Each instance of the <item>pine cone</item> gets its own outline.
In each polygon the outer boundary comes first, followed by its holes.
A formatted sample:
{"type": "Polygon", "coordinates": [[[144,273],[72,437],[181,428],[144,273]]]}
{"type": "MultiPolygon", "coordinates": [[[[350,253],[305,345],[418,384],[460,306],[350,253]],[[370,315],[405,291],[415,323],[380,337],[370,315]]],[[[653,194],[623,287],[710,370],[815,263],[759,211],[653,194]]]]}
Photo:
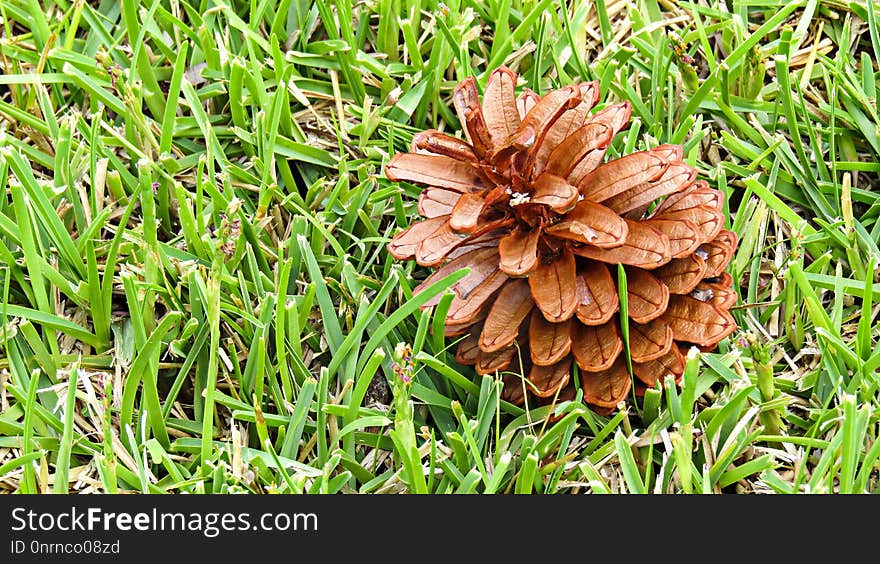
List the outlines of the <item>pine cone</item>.
{"type": "MultiPolygon", "coordinates": [[[[431,129],[414,136],[410,153],[396,154],[385,168],[388,179],[425,185],[417,209],[424,218],[396,235],[386,248],[394,258],[437,268],[415,291],[466,266],[471,272],[452,286],[455,295],[445,321],[446,336],[464,336],[457,349],[456,362],[474,366],[480,375],[503,371],[503,399],[520,404],[528,393],[544,400],[575,397],[571,365],[578,364],[584,400],[599,412],[609,412],[630,393],[632,382],[623,356],[616,269],[608,266],[624,264],[627,282],[630,352],[638,393],[670,373],[680,378],[684,368],[683,350],[693,344],[709,351],[737,328],[729,310],[736,300],[732,277],[724,272],[738,242],[735,233],[724,229],[724,194],[696,178],[697,171],[683,162],[681,146],[664,145],[604,162],[612,138],[628,123],[632,107],[626,102],[591,113],[600,96],[596,81],[556,89],[541,97],[527,89],[516,95],[517,73],[503,66],[489,75],[482,103],[472,76],[457,85],[452,96],[467,142],[431,129]]],[[[437,305],[439,295],[424,306],[437,305]]]]}

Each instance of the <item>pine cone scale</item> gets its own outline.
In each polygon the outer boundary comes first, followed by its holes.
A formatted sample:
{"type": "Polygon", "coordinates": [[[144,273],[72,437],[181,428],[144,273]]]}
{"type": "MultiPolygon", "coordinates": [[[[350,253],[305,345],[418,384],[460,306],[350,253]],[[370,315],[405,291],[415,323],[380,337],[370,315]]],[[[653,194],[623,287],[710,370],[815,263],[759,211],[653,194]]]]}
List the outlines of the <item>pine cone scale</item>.
{"type": "Polygon", "coordinates": [[[629,229],[626,221],[610,209],[600,204],[588,200],[584,200],[579,203],[560,221],[546,228],[548,233],[558,237],[582,243],[602,249],[608,249],[623,246],[627,239],[629,229]]]}
{"type": "Polygon", "coordinates": [[[667,308],[670,295],[668,287],[647,271],[639,268],[626,268],[628,308],[627,315],[637,323],[647,323],[663,314],[667,308]]]}
{"type": "Polygon", "coordinates": [[[540,261],[527,279],[536,305],[543,313],[548,321],[558,323],[571,318],[575,313],[578,307],[576,288],[576,263],[573,253],[566,248],[558,257],[548,262],[540,261]]]}
{"type": "Polygon", "coordinates": [[[571,336],[572,340],[571,351],[579,367],[585,372],[599,372],[609,369],[623,350],[623,342],[615,319],[602,325],[590,326],[579,324],[573,324],[571,336]]]}
{"type": "Polygon", "coordinates": [[[668,287],[671,294],[688,294],[705,278],[708,266],[705,260],[697,254],[692,254],[686,257],[673,260],[651,272],[668,287]]]}
{"type": "Polygon", "coordinates": [[[656,319],[644,324],[636,322],[629,326],[630,350],[631,360],[636,363],[646,363],[664,356],[673,347],[674,339],[674,334],[670,325],[662,319],[656,319]]]}
{"type": "Polygon", "coordinates": [[[386,176],[390,179],[396,181],[408,181],[452,190],[462,193],[478,191],[484,189],[484,178],[479,168],[472,163],[462,161],[443,155],[411,153],[398,153],[385,167],[386,176]]]}
{"type": "Polygon", "coordinates": [[[593,82],[579,84],[580,101],[573,109],[564,112],[550,125],[539,147],[535,148],[533,160],[533,174],[537,175],[546,170],[548,158],[559,146],[564,141],[568,144],[576,142],[572,134],[590,120],[590,111],[598,100],[598,84],[593,82]]]}
{"type": "Polygon", "coordinates": [[[479,350],[475,369],[477,373],[482,375],[495,373],[495,372],[507,369],[510,365],[516,352],[515,347],[509,347],[489,353],[479,350]]]}
{"type": "Polygon", "coordinates": [[[458,295],[454,297],[447,314],[447,326],[462,326],[477,321],[487,303],[508,280],[507,276],[503,274],[500,270],[496,270],[464,298],[458,295]]]}
{"type": "Polygon", "coordinates": [[[668,307],[663,315],[663,319],[670,324],[677,340],[688,342],[704,346],[713,346],[722,339],[730,334],[736,327],[736,323],[728,312],[720,310],[714,305],[689,296],[675,295],[670,298],[668,307]]]}
{"type": "Polygon", "coordinates": [[[656,383],[668,374],[675,375],[677,384],[684,370],[684,358],[678,347],[672,346],[668,352],[662,356],[654,360],[642,363],[633,363],[633,373],[646,387],[654,387],[656,383]]]}
{"type": "Polygon", "coordinates": [[[548,125],[553,123],[563,112],[580,102],[580,89],[571,86],[550,92],[539,100],[523,118],[516,134],[511,140],[511,145],[517,149],[528,149],[534,146],[540,146],[547,132],[548,125]]]}
{"type": "Polygon", "coordinates": [[[558,323],[550,323],[539,310],[535,309],[531,313],[528,331],[528,339],[532,362],[537,365],[548,366],[558,362],[568,355],[571,349],[571,325],[577,321],[571,319],[558,323]]]}
{"type": "Polygon", "coordinates": [[[591,258],[603,262],[615,264],[621,264],[648,269],[658,268],[672,260],[669,238],[658,230],[640,222],[624,219],[627,226],[627,236],[623,245],[610,248],[601,248],[590,245],[584,245],[573,249],[575,253],[586,258],[591,258]]]}
{"type": "Polygon", "coordinates": [[[429,219],[444,216],[450,216],[455,205],[461,196],[461,193],[451,190],[435,187],[429,187],[420,194],[418,202],[418,211],[421,216],[429,219]]]}
{"type": "MultiPolygon", "coordinates": [[[[655,179],[634,187],[605,201],[604,205],[621,214],[627,214],[632,211],[640,209],[662,197],[682,191],[695,182],[696,178],[696,170],[682,163],[671,163],[659,177],[655,179]]],[[[638,213],[634,219],[640,218],[642,214],[638,213]]]]}
{"type": "Polygon", "coordinates": [[[692,255],[704,241],[703,231],[700,226],[689,220],[685,219],[649,219],[642,222],[643,224],[651,227],[661,232],[669,238],[670,246],[670,254],[673,260],[692,255]]]}
{"type": "Polygon", "coordinates": [[[531,385],[531,390],[533,394],[540,398],[545,398],[555,394],[569,382],[571,375],[571,366],[572,362],[570,356],[567,356],[560,361],[554,364],[545,366],[535,364],[533,365],[528,378],[531,385]]]}
{"type": "Polygon", "coordinates": [[[615,284],[607,267],[603,263],[596,261],[589,261],[579,270],[578,279],[578,309],[576,313],[579,320],[586,325],[600,325],[606,323],[618,309],[619,303],[619,295],[615,284]]]}
{"type": "Polygon", "coordinates": [[[611,408],[616,407],[618,403],[625,400],[631,389],[632,382],[625,363],[622,358],[618,357],[611,367],[599,372],[581,374],[581,381],[584,394],[584,399],[589,403],[601,407],[611,408]]]}
{"type": "Polygon", "coordinates": [[[518,335],[521,324],[527,319],[535,305],[528,283],[523,278],[506,284],[495,300],[489,312],[482,330],[479,345],[484,352],[494,352],[512,344],[518,335]]]}
{"type": "MultiPolygon", "coordinates": [[[[607,124],[596,121],[591,121],[576,131],[563,142],[556,145],[546,158],[546,163],[543,168],[543,172],[548,172],[566,178],[585,157],[594,151],[606,148],[610,142],[615,132],[613,128],[607,124]]],[[[551,144],[545,141],[545,145],[551,144]]]]}
{"type": "Polygon", "coordinates": [[[471,233],[476,229],[481,214],[486,204],[486,192],[463,193],[454,206],[450,215],[450,228],[455,231],[461,233],[471,233]]]}
{"type": "Polygon", "coordinates": [[[529,198],[529,203],[534,204],[547,206],[554,211],[558,213],[564,213],[572,209],[578,200],[579,195],[577,189],[569,184],[564,178],[545,172],[538,176],[531,186],[533,190],[529,198]]]}
{"type": "Polygon", "coordinates": [[[394,258],[400,260],[410,260],[415,258],[416,251],[420,243],[448,222],[448,216],[441,216],[416,222],[403,231],[399,232],[388,245],[387,249],[394,258]]]}
{"type": "Polygon", "coordinates": [[[517,75],[509,69],[499,68],[492,72],[488,79],[482,106],[483,115],[492,140],[493,145],[496,149],[508,146],[511,138],[516,134],[520,126],[520,117],[516,107],[516,95],[515,90],[517,75]]]}
{"type": "Polygon", "coordinates": [[[417,263],[423,266],[435,266],[441,264],[446,258],[448,253],[463,242],[463,238],[458,233],[453,230],[448,219],[435,230],[417,244],[415,254],[415,259],[417,263]]]}
{"type": "Polygon", "coordinates": [[[538,246],[541,236],[541,229],[533,229],[528,231],[518,230],[500,239],[498,247],[500,267],[505,273],[512,277],[521,277],[526,275],[537,267],[538,257],[538,246]]]}
{"type": "Polygon", "coordinates": [[[457,138],[445,134],[436,130],[429,130],[415,134],[411,144],[411,153],[446,156],[464,162],[477,163],[478,159],[471,145],[457,138]]]}
{"type": "Polygon", "coordinates": [[[599,203],[603,202],[641,185],[655,180],[661,176],[669,166],[669,161],[654,149],[630,154],[601,165],[584,177],[578,184],[579,191],[584,198],[599,203]]]}

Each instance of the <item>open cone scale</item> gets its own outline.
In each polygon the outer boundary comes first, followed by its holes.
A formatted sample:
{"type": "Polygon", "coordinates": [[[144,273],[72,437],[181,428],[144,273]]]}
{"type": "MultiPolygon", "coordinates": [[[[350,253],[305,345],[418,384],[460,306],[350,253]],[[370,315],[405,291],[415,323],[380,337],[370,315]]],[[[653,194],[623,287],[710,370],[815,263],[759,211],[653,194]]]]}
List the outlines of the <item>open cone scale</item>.
{"type": "Polygon", "coordinates": [[[574,365],[585,401],[598,412],[607,412],[626,399],[633,388],[620,331],[617,264],[626,266],[630,351],[637,394],[670,374],[678,380],[684,369],[683,352],[692,344],[709,351],[737,328],[729,311],[737,299],[732,278],[724,272],[737,245],[737,236],[724,228],[724,194],[697,178],[697,171],[683,161],[681,146],[663,145],[606,161],[606,152],[614,136],[628,124],[631,109],[627,101],[592,112],[599,99],[598,83],[587,82],[561,88],[540,96],[527,88],[516,94],[517,73],[503,66],[490,73],[482,100],[472,76],[457,85],[452,97],[466,141],[431,129],[414,136],[410,153],[396,154],[386,166],[386,176],[393,181],[407,181],[424,186],[417,209],[424,218],[396,235],[386,247],[393,257],[438,269],[415,290],[464,267],[472,272],[451,287],[455,295],[446,320],[446,335],[459,337],[456,362],[473,366],[481,375],[503,370],[503,399],[521,405],[529,394],[539,402],[575,398],[574,365]]]}

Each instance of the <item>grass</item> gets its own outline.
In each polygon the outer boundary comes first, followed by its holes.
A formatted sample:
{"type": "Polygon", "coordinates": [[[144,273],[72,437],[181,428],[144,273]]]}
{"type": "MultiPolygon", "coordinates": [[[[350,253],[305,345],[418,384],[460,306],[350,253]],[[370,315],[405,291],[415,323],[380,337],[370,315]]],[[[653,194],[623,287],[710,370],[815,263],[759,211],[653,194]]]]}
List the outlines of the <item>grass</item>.
{"type": "Polygon", "coordinates": [[[880,35],[878,5],[828,0],[727,2],[498,0],[491,2],[265,0],[252,2],[0,0],[0,382],[0,489],[9,492],[182,492],[849,493],[880,492],[880,322],[880,236],[878,74],[880,35]],[[418,307],[452,283],[456,274],[413,297],[425,269],[394,261],[383,249],[390,236],[414,220],[417,188],[384,179],[382,164],[425,127],[459,128],[448,98],[455,82],[471,74],[481,81],[501,63],[515,67],[536,92],[581,79],[599,79],[605,101],[630,100],[634,122],[614,143],[615,155],[668,142],[684,144],[687,161],[728,195],[730,223],[742,241],[730,268],[742,297],[734,312],[740,329],[715,352],[689,356],[681,389],[668,382],[605,418],[576,402],[524,410],[499,400],[499,381],[456,365],[440,329],[450,296],[430,311],[418,307]],[[410,363],[398,343],[411,347],[410,363]]]}

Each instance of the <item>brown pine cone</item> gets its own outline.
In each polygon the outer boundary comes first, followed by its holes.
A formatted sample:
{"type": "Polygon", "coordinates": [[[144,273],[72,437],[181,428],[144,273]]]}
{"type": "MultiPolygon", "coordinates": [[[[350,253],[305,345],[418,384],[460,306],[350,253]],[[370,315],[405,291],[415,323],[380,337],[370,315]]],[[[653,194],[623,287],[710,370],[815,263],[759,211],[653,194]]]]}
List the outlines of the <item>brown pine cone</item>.
{"type": "MultiPolygon", "coordinates": [[[[737,328],[729,309],[737,301],[732,278],[724,271],[738,243],[735,233],[724,229],[724,194],[696,178],[697,171],[682,161],[681,146],[664,145],[604,162],[611,140],[629,121],[631,107],[625,102],[591,113],[599,98],[597,82],[586,82],[552,91],[541,97],[527,88],[516,96],[517,73],[503,66],[490,73],[481,105],[474,78],[470,77],[457,85],[452,96],[467,142],[431,129],[414,136],[410,153],[396,154],[384,169],[388,179],[426,185],[419,198],[418,212],[425,218],[396,235],[387,247],[393,257],[437,269],[415,291],[466,266],[471,272],[451,287],[455,295],[446,318],[446,336],[463,336],[457,350],[456,362],[474,366],[479,375],[503,371],[503,399],[520,404],[528,393],[539,398],[573,399],[575,390],[571,377],[574,362],[578,365],[584,400],[597,411],[606,412],[625,399],[633,386],[622,351],[616,264],[624,265],[626,271],[631,360],[638,387],[651,386],[670,373],[679,379],[684,369],[683,351],[692,344],[709,351],[737,328]]],[[[439,296],[424,306],[436,306],[439,296]]]]}

